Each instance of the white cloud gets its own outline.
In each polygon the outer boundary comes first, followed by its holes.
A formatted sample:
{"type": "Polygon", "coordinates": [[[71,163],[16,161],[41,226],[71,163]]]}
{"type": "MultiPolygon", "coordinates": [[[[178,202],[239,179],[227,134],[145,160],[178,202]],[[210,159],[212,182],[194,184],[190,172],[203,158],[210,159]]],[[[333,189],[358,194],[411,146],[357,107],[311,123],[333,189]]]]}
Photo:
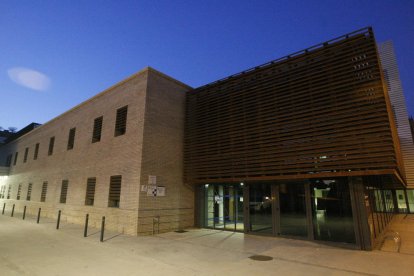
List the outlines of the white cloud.
{"type": "Polygon", "coordinates": [[[44,74],[40,72],[31,69],[20,67],[15,67],[8,70],[8,74],[11,80],[18,84],[31,89],[40,91],[44,91],[48,89],[49,87],[51,82],[49,78],[44,74]]]}

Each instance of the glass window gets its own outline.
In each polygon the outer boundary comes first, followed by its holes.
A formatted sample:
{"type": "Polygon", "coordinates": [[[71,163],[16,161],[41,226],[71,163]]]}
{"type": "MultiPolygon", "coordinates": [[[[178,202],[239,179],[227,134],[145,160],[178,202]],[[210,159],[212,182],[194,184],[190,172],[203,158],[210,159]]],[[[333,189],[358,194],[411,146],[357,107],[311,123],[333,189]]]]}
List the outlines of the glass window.
{"type": "Polygon", "coordinates": [[[279,185],[280,216],[280,234],[285,235],[303,236],[307,236],[307,222],[305,194],[304,184],[300,182],[298,183],[284,183],[279,185]]]}
{"type": "Polygon", "coordinates": [[[311,179],[312,205],[314,232],[314,238],[317,240],[340,242],[355,243],[355,237],[349,187],[346,178],[338,178],[334,179],[311,179]]]}
{"type": "Polygon", "coordinates": [[[121,189],[122,176],[121,175],[117,175],[115,176],[111,176],[110,181],[110,187],[108,199],[108,207],[112,207],[119,208],[121,189]]]}
{"type": "Polygon", "coordinates": [[[76,128],[72,128],[71,130],[70,128],[68,139],[67,150],[70,150],[74,148],[75,136],[76,132],[76,128]]]}
{"type": "Polygon", "coordinates": [[[96,178],[88,178],[87,181],[86,196],[85,201],[85,205],[87,205],[92,206],[94,203],[95,187],[96,183],[96,178]]]}
{"type": "Polygon", "coordinates": [[[55,137],[51,137],[49,143],[48,155],[52,155],[53,153],[54,147],[55,137]]]}
{"type": "Polygon", "coordinates": [[[248,229],[252,232],[267,234],[273,234],[272,212],[272,208],[271,183],[254,183],[249,185],[249,195],[250,229],[248,229]]]}
{"type": "Polygon", "coordinates": [[[92,143],[99,142],[101,139],[102,126],[103,122],[103,118],[102,116],[97,118],[94,121],[92,137],[92,143]]]}
{"type": "Polygon", "coordinates": [[[66,203],[67,198],[68,184],[68,180],[62,180],[61,190],[60,199],[60,203],[66,203]]]}

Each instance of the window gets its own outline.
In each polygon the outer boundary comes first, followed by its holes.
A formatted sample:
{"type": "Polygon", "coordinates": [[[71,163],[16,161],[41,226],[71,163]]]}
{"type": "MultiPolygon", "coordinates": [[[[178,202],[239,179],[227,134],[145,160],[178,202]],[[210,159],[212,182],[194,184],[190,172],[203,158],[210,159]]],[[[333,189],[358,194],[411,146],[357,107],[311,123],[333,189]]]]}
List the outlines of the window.
{"type": "Polygon", "coordinates": [[[60,203],[66,203],[67,194],[68,188],[68,180],[62,180],[61,191],[60,199],[60,203]]]}
{"type": "Polygon", "coordinates": [[[69,150],[73,149],[74,145],[75,138],[76,128],[72,128],[71,130],[70,128],[69,134],[67,148],[67,150],[69,150]]]}
{"type": "Polygon", "coordinates": [[[86,194],[85,201],[85,205],[87,205],[92,206],[94,203],[95,187],[96,183],[96,178],[88,178],[87,181],[86,194]]]}
{"type": "Polygon", "coordinates": [[[18,188],[16,199],[19,200],[20,200],[21,191],[22,185],[21,183],[20,185],[19,183],[18,188]]]}
{"type": "Polygon", "coordinates": [[[111,176],[110,181],[110,187],[108,201],[108,207],[112,207],[119,208],[120,195],[121,191],[121,185],[122,177],[121,175],[117,175],[115,176],[111,176]]]}
{"type": "Polygon", "coordinates": [[[123,106],[125,107],[120,108],[117,110],[115,127],[115,131],[114,136],[118,136],[122,135],[126,133],[126,129],[127,117],[128,106],[123,106]]]}
{"type": "Polygon", "coordinates": [[[14,160],[13,165],[15,166],[17,164],[18,152],[17,153],[16,151],[14,160]]]}
{"type": "Polygon", "coordinates": [[[11,166],[12,156],[14,155],[10,154],[7,156],[6,162],[6,166],[9,167],[11,166]]]}
{"type": "Polygon", "coordinates": [[[8,188],[7,195],[7,199],[10,199],[11,190],[11,186],[9,183],[8,188]]]}
{"type": "Polygon", "coordinates": [[[49,143],[48,155],[52,155],[53,153],[55,138],[56,137],[51,137],[49,143]]]}
{"type": "Polygon", "coordinates": [[[1,185],[0,194],[0,198],[4,198],[5,191],[6,187],[4,184],[2,187],[1,185]]]}
{"type": "Polygon", "coordinates": [[[26,147],[24,155],[24,159],[23,162],[26,163],[27,161],[27,160],[29,149],[30,148],[26,147]]]}
{"type": "Polygon", "coordinates": [[[101,139],[101,134],[103,121],[103,117],[102,116],[97,118],[94,121],[93,131],[92,138],[92,143],[99,142],[101,139]]]}
{"type": "Polygon", "coordinates": [[[27,194],[26,199],[28,201],[32,200],[31,199],[32,185],[32,183],[29,183],[28,186],[27,194]]]}
{"type": "Polygon", "coordinates": [[[43,182],[42,188],[40,201],[43,202],[45,202],[46,198],[48,183],[46,180],[45,182],[43,182]]]}
{"type": "Polygon", "coordinates": [[[38,143],[35,145],[34,158],[32,159],[37,160],[38,156],[39,148],[39,143],[38,143]]]}

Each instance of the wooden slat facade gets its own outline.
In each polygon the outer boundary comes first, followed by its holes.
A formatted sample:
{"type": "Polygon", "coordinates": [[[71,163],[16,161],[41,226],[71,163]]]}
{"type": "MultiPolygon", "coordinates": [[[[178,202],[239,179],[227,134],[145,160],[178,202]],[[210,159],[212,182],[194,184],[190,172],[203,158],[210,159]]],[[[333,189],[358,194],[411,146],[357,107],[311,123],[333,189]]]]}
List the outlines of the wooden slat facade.
{"type": "Polygon", "coordinates": [[[354,175],[358,171],[365,176],[369,170],[376,174],[392,171],[399,175],[398,156],[388,113],[389,104],[384,89],[374,36],[371,29],[367,28],[280,59],[188,92],[186,102],[185,147],[184,175],[187,183],[265,179],[307,178],[318,175],[333,176],[354,175]]]}

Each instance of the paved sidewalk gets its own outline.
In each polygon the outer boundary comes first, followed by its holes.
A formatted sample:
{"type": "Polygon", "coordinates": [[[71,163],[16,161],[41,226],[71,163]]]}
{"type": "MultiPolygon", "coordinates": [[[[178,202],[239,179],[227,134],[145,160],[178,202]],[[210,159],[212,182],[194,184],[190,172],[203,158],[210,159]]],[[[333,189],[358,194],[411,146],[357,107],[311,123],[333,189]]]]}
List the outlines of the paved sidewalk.
{"type": "Polygon", "coordinates": [[[83,228],[78,225],[61,223],[61,230],[56,230],[55,221],[44,219],[38,225],[32,217],[24,221],[20,218],[0,215],[0,275],[165,275],[394,275],[414,275],[414,216],[405,218],[399,217],[394,226],[396,232],[400,229],[402,242],[400,253],[380,251],[369,252],[337,248],[306,241],[264,237],[204,229],[193,229],[183,233],[174,232],[145,237],[133,237],[109,233],[105,233],[106,242],[99,242],[99,230],[90,229],[88,238],[83,238],[83,228]],[[248,258],[256,254],[274,257],[269,261],[256,261],[248,258]]]}

